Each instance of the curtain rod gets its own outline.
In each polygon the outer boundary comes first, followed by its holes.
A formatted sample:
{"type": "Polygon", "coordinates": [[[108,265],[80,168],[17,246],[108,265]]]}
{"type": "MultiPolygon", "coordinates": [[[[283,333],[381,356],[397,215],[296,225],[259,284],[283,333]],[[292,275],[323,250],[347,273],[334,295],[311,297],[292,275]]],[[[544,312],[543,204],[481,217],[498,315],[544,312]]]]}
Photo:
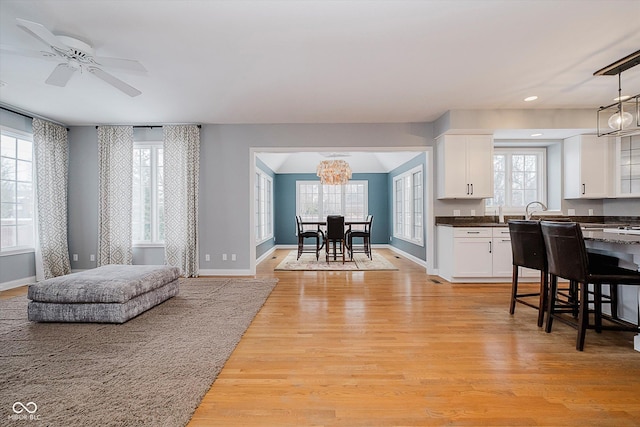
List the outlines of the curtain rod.
{"type": "MultiPolygon", "coordinates": [[[[135,125],[131,127],[135,128],[133,129],[142,128],[152,129],[155,128],[161,128],[164,126],[162,125],[135,125]]],[[[200,129],[202,126],[203,125],[198,125],[196,126],[200,129]]],[[[97,128],[100,126],[95,126],[97,130],[97,128]]]]}
{"type": "MultiPolygon", "coordinates": [[[[20,111],[14,110],[16,109],[9,108],[3,105],[0,105],[0,108],[4,110],[24,117],[30,119],[34,120],[34,116],[29,115],[20,111]]],[[[42,117],[37,116],[35,117],[39,118],[43,120],[46,120],[59,125],[65,127],[68,132],[70,129],[64,125],[58,122],[42,117]]]]}

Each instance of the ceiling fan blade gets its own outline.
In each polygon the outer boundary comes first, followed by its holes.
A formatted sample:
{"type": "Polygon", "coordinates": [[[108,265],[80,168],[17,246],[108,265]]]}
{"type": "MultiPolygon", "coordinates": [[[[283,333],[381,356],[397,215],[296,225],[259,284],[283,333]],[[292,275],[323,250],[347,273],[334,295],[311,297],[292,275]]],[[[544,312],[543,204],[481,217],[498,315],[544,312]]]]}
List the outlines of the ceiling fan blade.
{"type": "Polygon", "coordinates": [[[64,63],[60,63],[54,70],[47,79],[44,83],[61,87],[67,86],[66,85],[73,74],[77,69],[72,67],[64,63]]]}
{"type": "Polygon", "coordinates": [[[43,51],[32,50],[19,48],[13,46],[1,44],[0,47],[0,53],[5,54],[20,55],[20,56],[59,60],[60,58],[59,56],[51,52],[43,51]]]}
{"type": "Polygon", "coordinates": [[[141,91],[138,90],[112,75],[98,68],[92,67],[87,69],[93,74],[99,78],[130,96],[133,97],[140,95],[141,91]]]}
{"type": "Polygon", "coordinates": [[[43,42],[48,46],[52,46],[65,51],[69,49],[67,45],[61,42],[57,37],[41,24],[25,20],[20,18],[16,18],[18,23],[17,25],[35,37],[39,39],[43,42]]]}
{"type": "Polygon", "coordinates": [[[94,57],[94,61],[99,65],[107,67],[118,68],[124,70],[142,72],[147,72],[146,68],[138,61],[134,60],[120,58],[104,57],[94,57]]]}

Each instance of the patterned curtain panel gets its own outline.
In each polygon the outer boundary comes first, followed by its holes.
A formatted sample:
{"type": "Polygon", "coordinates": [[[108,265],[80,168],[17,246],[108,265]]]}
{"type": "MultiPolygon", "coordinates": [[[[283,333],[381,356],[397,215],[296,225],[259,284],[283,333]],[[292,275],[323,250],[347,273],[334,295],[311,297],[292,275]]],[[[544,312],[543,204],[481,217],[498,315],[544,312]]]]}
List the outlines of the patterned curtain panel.
{"type": "Polygon", "coordinates": [[[167,265],[179,267],[185,277],[197,277],[199,269],[198,231],[198,204],[200,129],[195,125],[163,126],[164,142],[164,165],[165,255],[167,265]]]}
{"type": "Polygon", "coordinates": [[[132,181],[133,159],[133,126],[98,126],[99,189],[99,243],[97,265],[118,264],[132,264],[132,181]]]}
{"type": "Polygon", "coordinates": [[[68,151],[67,130],[63,127],[34,117],[33,124],[36,194],[36,280],[43,280],[71,273],[67,237],[67,177],[68,151]]]}

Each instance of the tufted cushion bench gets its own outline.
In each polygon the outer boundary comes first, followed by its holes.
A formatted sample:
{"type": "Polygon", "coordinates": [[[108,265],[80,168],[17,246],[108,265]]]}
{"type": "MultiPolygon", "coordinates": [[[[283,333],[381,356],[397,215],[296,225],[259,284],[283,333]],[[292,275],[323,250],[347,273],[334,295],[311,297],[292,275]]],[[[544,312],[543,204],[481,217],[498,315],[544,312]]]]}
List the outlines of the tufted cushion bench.
{"type": "Polygon", "coordinates": [[[40,322],[76,322],[123,323],[149,309],[178,294],[178,288],[180,271],[177,267],[142,265],[108,265],[46,280],[29,286],[28,293],[29,302],[28,309],[28,320],[40,322]]]}

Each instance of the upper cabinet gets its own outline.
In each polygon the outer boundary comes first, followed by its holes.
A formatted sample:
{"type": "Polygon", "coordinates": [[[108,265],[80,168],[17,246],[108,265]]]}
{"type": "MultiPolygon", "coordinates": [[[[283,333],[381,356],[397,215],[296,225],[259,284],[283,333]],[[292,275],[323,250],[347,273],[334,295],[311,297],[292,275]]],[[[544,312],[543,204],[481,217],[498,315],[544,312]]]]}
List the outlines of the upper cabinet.
{"type": "Polygon", "coordinates": [[[636,135],[617,138],[615,155],[616,157],[616,195],[619,197],[640,197],[640,135],[636,135]]]}
{"type": "Polygon", "coordinates": [[[444,135],[437,139],[436,149],[437,153],[437,193],[439,199],[456,198],[479,199],[493,197],[493,135],[444,135]]]}
{"type": "Polygon", "coordinates": [[[594,199],[612,197],[612,183],[610,165],[610,156],[612,144],[609,138],[592,135],[579,135],[564,140],[563,148],[564,170],[564,199],[594,199]]]}

